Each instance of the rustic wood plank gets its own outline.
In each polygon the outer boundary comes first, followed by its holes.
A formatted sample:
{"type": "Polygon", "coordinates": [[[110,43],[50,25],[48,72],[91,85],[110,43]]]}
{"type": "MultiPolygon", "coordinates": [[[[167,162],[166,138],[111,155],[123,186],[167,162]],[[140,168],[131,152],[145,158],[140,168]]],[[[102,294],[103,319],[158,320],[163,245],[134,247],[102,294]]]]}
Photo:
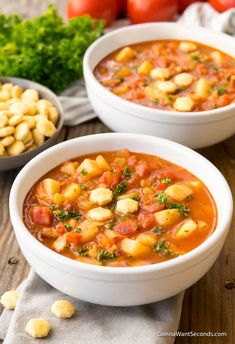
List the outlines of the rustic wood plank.
{"type": "MultiPolygon", "coordinates": [[[[225,281],[235,278],[235,217],[233,223],[224,247],[220,256],[210,271],[197,283],[186,291],[183,306],[181,321],[179,330],[185,332],[189,331],[202,332],[227,332],[229,337],[221,338],[203,338],[176,337],[176,344],[187,344],[222,343],[231,344],[235,343],[235,331],[234,327],[235,321],[235,289],[227,290],[224,286],[225,281]]],[[[10,187],[18,171],[10,171],[12,172],[0,173],[0,188],[1,192],[0,205],[2,212],[0,219],[0,294],[6,290],[16,287],[27,275],[29,268],[17,245],[10,223],[8,208],[8,199],[10,187]],[[15,257],[20,261],[16,264],[10,265],[8,261],[10,257],[15,257]]],[[[206,148],[198,151],[216,165],[223,174],[229,183],[234,196],[235,194],[235,137],[233,137],[221,144],[206,148]]],[[[111,131],[97,119],[77,127],[65,128],[59,140],[111,131]]]]}

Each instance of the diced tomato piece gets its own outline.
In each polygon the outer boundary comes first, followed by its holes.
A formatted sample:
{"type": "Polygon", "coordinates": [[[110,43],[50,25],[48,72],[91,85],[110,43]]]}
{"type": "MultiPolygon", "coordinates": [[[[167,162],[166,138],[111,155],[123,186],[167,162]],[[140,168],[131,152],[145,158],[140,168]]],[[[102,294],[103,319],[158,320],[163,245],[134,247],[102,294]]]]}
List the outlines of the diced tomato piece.
{"type": "Polygon", "coordinates": [[[53,218],[53,214],[51,210],[47,207],[43,206],[34,206],[30,211],[30,216],[33,223],[37,225],[48,226],[50,226],[53,218]]]}
{"type": "Polygon", "coordinates": [[[100,183],[105,185],[105,186],[110,188],[113,189],[116,187],[120,180],[120,175],[115,173],[113,173],[110,171],[105,171],[102,175],[99,180],[100,183]]]}
{"type": "Polygon", "coordinates": [[[140,176],[141,177],[146,177],[148,176],[150,172],[150,168],[147,163],[148,162],[145,161],[138,163],[135,168],[135,170],[140,176]]]}
{"type": "Polygon", "coordinates": [[[163,204],[159,204],[154,198],[151,202],[151,200],[141,203],[140,206],[142,209],[148,212],[153,213],[164,209],[165,207],[165,205],[163,204]]]}
{"type": "Polygon", "coordinates": [[[128,185],[132,186],[132,187],[137,183],[138,183],[140,178],[139,175],[135,174],[133,174],[133,176],[128,180],[127,181],[128,185]]]}
{"type": "Polygon", "coordinates": [[[126,220],[122,221],[119,222],[114,228],[114,230],[120,233],[125,235],[129,234],[133,234],[136,233],[137,229],[137,221],[126,218],[126,220]]]}
{"type": "Polygon", "coordinates": [[[154,189],[157,190],[162,191],[166,189],[169,185],[170,184],[164,183],[159,183],[155,185],[154,184],[154,189]]]}
{"type": "Polygon", "coordinates": [[[134,155],[133,155],[129,157],[128,160],[128,165],[133,166],[135,166],[137,162],[137,157],[134,155]]]}
{"type": "Polygon", "coordinates": [[[139,215],[138,216],[138,221],[140,225],[143,229],[149,229],[153,227],[156,223],[156,221],[154,215],[144,211],[142,213],[141,211],[139,215]]]}
{"type": "Polygon", "coordinates": [[[68,243],[75,244],[79,244],[81,241],[81,235],[79,233],[75,232],[70,232],[66,234],[66,238],[68,242],[68,243]]]}
{"type": "Polygon", "coordinates": [[[63,223],[58,223],[60,224],[57,224],[55,228],[56,232],[60,235],[65,233],[66,231],[65,227],[63,223]]]}

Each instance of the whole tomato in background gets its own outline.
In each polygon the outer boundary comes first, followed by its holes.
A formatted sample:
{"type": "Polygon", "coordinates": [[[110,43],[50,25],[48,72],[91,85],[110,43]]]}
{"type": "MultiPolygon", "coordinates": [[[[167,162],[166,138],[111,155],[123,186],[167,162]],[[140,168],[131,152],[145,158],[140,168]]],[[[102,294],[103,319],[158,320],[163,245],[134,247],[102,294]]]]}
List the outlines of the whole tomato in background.
{"type": "Polygon", "coordinates": [[[182,13],[187,7],[193,3],[201,1],[199,2],[206,1],[204,0],[178,0],[179,12],[182,13]]]}
{"type": "Polygon", "coordinates": [[[67,16],[69,19],[73,17],[80,16],[87,14],[88,14],[92,17],[98,19],[104,19],[106,22],[107,27],[117,16],[119,11],[118,3],[117,0],[68,0],[67,5],[67,16]]]}
{"type": "Polygon", "coordinates": [[[235,0],[209,0],[209,2],[217,11],[222,12],[227,10],[231,8],[235,8],[235,0]]]}
{"type": "Polygon", "coordinates": [[[127,6],[128,16],[130,20],[133,24],[148,22],[163,21],[171,21],[174,17],[177,12],[178,6],[178,0],[127,0],[127,6]]]}
{"type": "Polygon", "coordinates": [[[125,14],[127,9],[127,0],[116,0],[118,5],[118,10],[119,14],[125,14]]]}

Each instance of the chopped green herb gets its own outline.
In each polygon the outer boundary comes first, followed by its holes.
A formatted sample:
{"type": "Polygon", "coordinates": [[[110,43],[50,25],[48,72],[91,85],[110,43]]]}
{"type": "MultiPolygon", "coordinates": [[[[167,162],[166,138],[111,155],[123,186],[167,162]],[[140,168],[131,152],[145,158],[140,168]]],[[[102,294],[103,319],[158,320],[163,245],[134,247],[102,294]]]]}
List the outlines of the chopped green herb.
{"type": "Polygon", "coordinates": [[[105,224],[105,228],[112,229],[114,225],[114,223],[113,222],[109,222],[105,224]]]}
{"type": "Polygon", "coordinates": [[[80,233],[82,229],[80,227],[76,227],[75,230],[75,232],[80,233]]]}
{"type": "Polygon", "coordinates": [[[118,77],[117,79],[118,81],[123,82],[124,80],[124,78],[122,77],[118,77]]]}
{"type": "Polygon", "coordinates": [[[189,208],[188,210],[185,204],[177,203],[172,203],[167,205],[167,209],[178,209],[179,212],[186,217],[188,217],[190,213],[190,212],[189,208]]]}
{"type": "Polygon", "coordinates": [[[175,254],[170,247],[170,245],[168,241],[164,240],[162,240],[158,241],[154,246],[154,249],[162,256],[170,257],[174,257],[175,255],[175,254]]]}
{"type": "Polygon", "coordinates": [[[81,256],[87,256],[88,254],[88,248],[84,247],[81,248],[76,250],[77,253],[81,256]]]}
{"type": "Polygon", "coordinates": [[[216,88],[217,94],[220,96],[226,93],[227,91],[225,87],[223,86],[216,88]]]}
{"type": "Polygon", "coordinates": [[[161,183],[164,184],[171,184],[172,183],[172,179],[170,178],[166,178],[168,177],[161,179],[161,183]]]}
{"type": "Polygon", "coordinates": [[[81,172],[81,174],[85,176],[88,175],[88,171],[86,169],[82,169],[80,172],[81,172]]]}
{"type": "Polygon", "coordinates": [[[70,224],[67,223],[64,225],[67,230],[70,231],[72,228],[70,224]]]}
{"type": "Polygon", "coordinates": [[[228,75],[227,80],[227,81],[231,81],[232,77],[232,75],[228,75]]]}
{"type": "Polygon", "coordinates": [[[157,201],[161,204],[164,204],[168,202],[169,200],[166,194],[162,193],[158,194],[154,196],[159,200],[157,201]]]}
{"type": "Polygon", "coordinates": [[[80,183],[80,186],[81,190],[86,190],[87,188],[86,184],[80,183]]]}
{"type": "Polygon", "coordinates": [[[138,195],[136,195],[132,197],[132,199],[138,202],[140,201],[140,196],[138,195]]]}
{"type": "Polygon", "coordinates": [[[192,200],[194,198],[192,197],[194,196],[190,195],[186,197],[186,200],[192,200]]]}
{"type": "Polygon", "coordinates": [[[53,205],[49,207],[51,211],[55,211],[59,209],[54,205],[53,205]]]}
{"type": "Polygon", "coordinates": [[[68,174],[64,174],[63,177],[64,178],[66,179],[70,176],[68,174]]]}
{"type": "Polygon", "coordinates": [[[166,99],[171,101],[172,100],[175,98],[171,95],[167,95],[166,98],[166,99]]]}
{"type": "Polygon", "coordinates": [[[118,196],[122,194],[126,189],[127,187],[127,183],[123,182],[122,182],[118,184],[114,190],[113,194],[115,195],[113,196],[118,196]]]}
{"type": "Polygon", "coordinates": [[[70,211],[69,211],[62,209],[55,209],[59,211],[55,213],[55,216],[60,220],[64,220],[71,219],[71,218],[80,220],[82,218],[82,214],[79,213],[74,210],[70,211]]]}
{"type": "Polygon", "coordinates": [[[211,67],[213,71],[218,72],[219,70],[217,66],[212,65],[211,67]]]}
{"type": "Polygon", "coordinates": [[[117,257],[117,253],[115,252],[110,252],[102,249],[100,250],[99,250],[97,259],[102,262],[108,262],[113,260],[117,257]]]}
{"type": "Polygon", "coordinates": [[[164,226],[157,226],[153,228],[153,232],[157,234],[157,235],[161,235],[165,233],[166,229],[164,226]]]}
{"type": "Polygon", "coordinates": [[[190,55],[191,59],[195,60],[193,61],[201,62],[200,58],[198,54],[192,54],[190,55]]]}
{"type": "Polygon", "coordinates": [[[126,219],[126,215],[124,213],[120,218],[121,221],[125,221],[126,219]]]}
{"type": "Polygon", "coordinates": [[[128,179],[130,179],[133,175],[133,173],[129,171],[129,167],[127,165],[124,169],[124,176],[128,179]]]}

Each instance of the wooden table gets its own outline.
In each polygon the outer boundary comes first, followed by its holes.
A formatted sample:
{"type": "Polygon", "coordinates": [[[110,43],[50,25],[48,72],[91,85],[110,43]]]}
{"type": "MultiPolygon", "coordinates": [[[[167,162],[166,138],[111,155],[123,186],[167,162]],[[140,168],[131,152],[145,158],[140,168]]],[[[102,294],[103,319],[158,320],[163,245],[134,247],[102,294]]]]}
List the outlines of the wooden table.
{"type": "MultiPolygon", "coordinates": [[[[175,344],[187,343],[185,344],[198,343],[218,343],[235,344],[235,218],[233,218],[233,223],[221,255],[212,268],[200,281],[186,291],[179,330],[185,332],[189,331],[202,332],[227,332],[228,336],[220,338],[214,338],[204,337],[200,338],[178,337],[175,344]],[[225,282],[234,279],[234,285],[225,282]],[[228,287],[234,287],[229,290],[228,287]]],[[[9,171],[4,173],[0,173],[0,207],[1,211],[0,220],[0,294],[7,290],[17,287],[22,280],[27,276],[29,270],[29,266],[21,253],[15,238],[9,218],[8,201],[9,192],[13,181],[18,171],[9,171]]],[[[218,145],[203,149],[199,151],[202,154],[218,167],[229,183],[234,196],[235,194],[235,136],[218,145]]],[[[110,131],[97,119],[73,128],[64,128],[59,140],[65,140],[80,136],[110,131]]]]}

